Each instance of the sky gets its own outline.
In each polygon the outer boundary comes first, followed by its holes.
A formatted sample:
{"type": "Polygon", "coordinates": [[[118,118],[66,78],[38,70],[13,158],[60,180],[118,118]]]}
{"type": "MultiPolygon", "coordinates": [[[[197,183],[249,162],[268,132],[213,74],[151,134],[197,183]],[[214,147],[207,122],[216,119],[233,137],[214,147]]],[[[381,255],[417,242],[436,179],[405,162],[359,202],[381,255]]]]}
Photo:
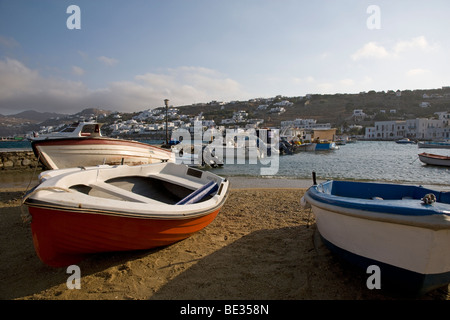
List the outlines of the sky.
{"type": "Polygon", "coordinates": [[[357,93],[363,91],[431,89],[450,85],[450,0],[398,0],[394,1],[362,0],[136,0],[0,0],[0,114],[8,115],[27,110],[73,114],[87,108],[95,108],[123,112],[136,112],[163,106],[166,98],[174,106],[220,101],[246,100],[254,98],[267,98],[279,95],[292,97],[316,94],[357,93]]]}

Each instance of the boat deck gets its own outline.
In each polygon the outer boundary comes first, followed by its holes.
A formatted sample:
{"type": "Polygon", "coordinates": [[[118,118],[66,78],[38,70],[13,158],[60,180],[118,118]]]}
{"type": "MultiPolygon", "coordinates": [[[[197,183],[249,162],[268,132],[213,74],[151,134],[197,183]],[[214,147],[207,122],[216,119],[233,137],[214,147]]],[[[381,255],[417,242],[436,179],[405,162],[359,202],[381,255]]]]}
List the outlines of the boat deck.
{"type": "Polygon", "coordinates": [[[187,195],[192,192],[192,190],[153,178],[139,177],[126,177],[124,178],[117,178],[109,180],[109,181],[86,185],[82,184],[72,186],[71,189],[92,196],[108,199],[112,199],[135,202],[159,204],[163,203],[168,204],[174,204],[187,195]]]}

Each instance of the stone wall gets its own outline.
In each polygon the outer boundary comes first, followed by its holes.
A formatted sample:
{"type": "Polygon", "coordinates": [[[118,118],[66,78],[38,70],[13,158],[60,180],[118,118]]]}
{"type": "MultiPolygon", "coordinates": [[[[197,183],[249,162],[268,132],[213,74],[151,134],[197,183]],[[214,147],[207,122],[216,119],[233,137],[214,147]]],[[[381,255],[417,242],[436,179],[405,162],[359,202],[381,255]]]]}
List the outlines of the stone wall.
{"type": "Polygon", "coordinates": [[[42,165],[38,161],[32,150],[27,150],[25,151],[20,150],[16,151],[0,151],[0,170],[30,170],[36,168],[38,165],[38,169],[42,169],[42,165]]]}

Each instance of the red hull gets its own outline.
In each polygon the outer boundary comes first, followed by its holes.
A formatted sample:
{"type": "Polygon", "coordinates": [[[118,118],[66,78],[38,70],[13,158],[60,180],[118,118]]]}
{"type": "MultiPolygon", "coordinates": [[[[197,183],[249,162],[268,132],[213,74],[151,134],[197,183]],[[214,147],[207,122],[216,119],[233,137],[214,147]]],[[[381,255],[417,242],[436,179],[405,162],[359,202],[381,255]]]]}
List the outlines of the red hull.
{"type": "Polygon", "coordinates": [[[55,267],[61,267],[75,264],[83,259],[87,254],[103,252],[140,250],[169,245],[184,239],[201,230],[211,223],[218,214],[220,207],[205,215],[198,217],[186,219],[154,219],[134,218],[84,212],[74,212],[45,208],[33,207],[29,206],[29,211],[32,216],[32,232],[35,249],[38,256],[45,264],[55,267]]]}

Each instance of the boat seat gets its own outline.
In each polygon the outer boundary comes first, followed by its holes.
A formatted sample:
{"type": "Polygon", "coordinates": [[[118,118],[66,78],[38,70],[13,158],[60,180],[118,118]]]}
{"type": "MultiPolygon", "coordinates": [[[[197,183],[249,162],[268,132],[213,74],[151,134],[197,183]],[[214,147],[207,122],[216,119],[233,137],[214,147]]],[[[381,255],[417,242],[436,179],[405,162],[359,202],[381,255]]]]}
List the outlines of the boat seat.
{"type": "Polygon", "coordinates": [[[109,194],[120,198],[125,201],[139,202],[143,203],[162,204],[162,202],[128,191],[116,186],[103,182],[97,182],[94,184],[90,184],[89,186],[94,189],[96,189],[109,194]]]}
{"type": "Polygon", "coordinates": [[[197,189],[193,192],[175,204],[178,205],[183,205],[196,203],[200,201],[206,197],[206,196],[210,195],[218,189],[218,184],[214,181],[210,181],[210,182],[197,189]]]}

